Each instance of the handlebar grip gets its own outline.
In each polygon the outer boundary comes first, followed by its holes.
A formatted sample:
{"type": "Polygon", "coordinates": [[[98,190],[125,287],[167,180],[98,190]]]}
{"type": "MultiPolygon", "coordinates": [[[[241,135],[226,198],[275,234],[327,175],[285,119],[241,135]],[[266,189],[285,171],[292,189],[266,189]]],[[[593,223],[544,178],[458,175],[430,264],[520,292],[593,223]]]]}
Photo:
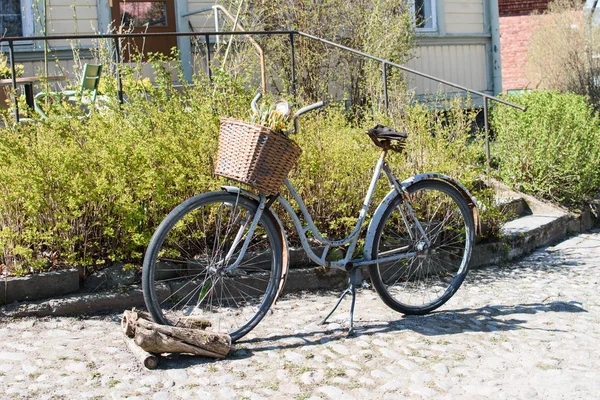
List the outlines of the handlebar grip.
{"type": "Polygon", "coordinates": [[[318,102],[302,108],[295,113],[293,117],[294,128],[294,132],[296,135],[299,131],[298,117],[303,114],[308,112],[322,107],[329,103],[327,102],[329,101],[322,101],[318,102]]]}
{"type": "Polygon", "coordinates": [[[251,103],[251,108],[254,112],[258,112],[259,110],[257,105],[258,99],[259,101],[262,96],[262,93],[259,92],[254,98],[251,103]]]}
{"type": "Polygon", "coordinates": [[[294,119],[298,118],[301,115],[310,111],[320,108],[324,106],[329,102],[326,101],[321,101],[304,107],[297,111],[294,115],[294,119]]]}

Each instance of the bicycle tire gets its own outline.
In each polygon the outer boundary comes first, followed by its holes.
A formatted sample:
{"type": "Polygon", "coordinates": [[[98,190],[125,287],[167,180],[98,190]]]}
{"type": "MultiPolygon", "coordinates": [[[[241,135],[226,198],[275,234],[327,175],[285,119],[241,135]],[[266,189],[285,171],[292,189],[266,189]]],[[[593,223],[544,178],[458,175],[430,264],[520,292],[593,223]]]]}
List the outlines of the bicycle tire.
{"type": "Polygon", "coordinates": [[[243,243],[243,238],[227,263],[223,264],[233,240],[239,230],[245,237],[259,203],[242,195],[224,192],[205,193],[186,200],[178,206],[165,218],[152,237],[145,256],[142,273],[143,294],[147,308],[157,323],[191,328],[198,327],[215,332],[229,334],[234,342],[246,335],[262,320],[274,301],[282,272],[283,249],[279,229],[267,211],[263,214],[240,265],[229,272],[223,272],[223,268],[236,260],[243,243]]]}
{"type": "Polygon", "coordinates": [[[390,202],[377,225],[372,250],[372,259],[387,255],[412,252],[418,252],[415,256],[394,261],[382,262],[368,266],[372,283],[378,294],[385,304],[399,312],[411,315],[423,315],[435,310],[449,300],[457,291],[466,276],[474,240],[474,228],[473,215],[464,197],[449,183],[437,180],[424,180],[407,187],[411,207],[431,241],[428,249],[414,222],[405,223],[400,210],[409,215],[403,198],[399,194],[390,202]]]}

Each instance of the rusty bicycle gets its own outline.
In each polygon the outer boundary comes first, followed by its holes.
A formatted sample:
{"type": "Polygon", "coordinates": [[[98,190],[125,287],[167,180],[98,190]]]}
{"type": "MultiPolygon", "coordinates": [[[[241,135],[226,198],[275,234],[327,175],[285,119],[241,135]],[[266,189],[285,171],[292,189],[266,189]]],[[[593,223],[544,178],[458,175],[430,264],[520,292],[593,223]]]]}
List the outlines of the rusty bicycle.
{"type": "MultiPolygon", "coordinates": [[[[465,187],[452,178],[436,173],[424,173],[401,181],[395,177],[385,159],[389,151],[401,151],[407,135],[379,125],[367,132],[374,144],[381,148],[381,155],[377,162],[354,229],[345,239],[331,240],[320,232],[292,183],[286,178],[283,185],[300,211],[303,221],[290,202],[278,193],[242,189],[238,186],[223,186],[221,190],[200,194],[181,203],[163,220],[150,241],[144,260],[142,278],[146,306],[157,323],[190,327],[199,319],[212,331],[230,334],[232,341],[237,341],[253,329],[263,318],[281,292],[288,274],[289,254],[286,230],[272,206],[277,201],[290,218],[305,252],[315,264],[348,271],[349,285],[323,323],[327,320],[346,295],[351,295],[349,333],[353,332],[353,316],[356,290],[363,281],[361,267],[367,268],[373,286],[386,305],[399,312],[407,314],[425,314],[440,307],[454,295],[466,276],[474,240],[477,217],[477,203],[465,187]],[[391,189],[374,211],[364,235],[363,257],[352,258],[367,218],[367,212],[378,182],[384,176],[391,189]],[[345,257],[336,261],[328,261],[328,252],[339,247],[345,247],[345,257]],[[321,246],[319,251],[312,248],[308,237],[321,246]]],[[[323,106],[323,101],[301,109],[293,115],[294,129],[297,133],[299,116],[323,106]]],[[[256,107],[257,96],[251,106],[256,107]]]]}

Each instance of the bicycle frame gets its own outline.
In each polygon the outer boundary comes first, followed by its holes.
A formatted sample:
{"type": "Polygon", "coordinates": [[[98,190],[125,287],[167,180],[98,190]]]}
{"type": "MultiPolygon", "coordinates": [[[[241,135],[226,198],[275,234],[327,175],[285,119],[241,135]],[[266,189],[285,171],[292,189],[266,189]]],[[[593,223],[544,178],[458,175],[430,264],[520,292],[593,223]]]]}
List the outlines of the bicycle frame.
{"type": "MultiPolygon", "coordinates": [[[[385,160],[388,151],[384,150],[377,163],[356,224],[353,230],[346,238],[338,240],[329,240],[324,238],[315,224],[304,203],[292,184],[288,179],[284,179],[284,185],[300,208],[301,213],[307,223],[306,228],[302,224],[300,218],[288,201],[280,195],[276,198],[290,217],[299,236],[303,248],[309,258],[318,265],[347,270],[354,267],[382,262],[388,262],[415,256],[417,251],[405,252],[372,260],[368,258],[351,258],[355,249],[377,184],[383,171],[394,191],[405,198],[405,204],[410,215],[408,216],[400,209],[405,225],[409,226],[408,217],[413,221],[425,243],[429,246],[429,239],[405,197],[404,189],[398,182],[385,160]],[[330,248],[348,245],[345,257],[339,261],[331,261],[325,260],[330,248]],[[325,246],[323,253],[320,257],[314,252],[309,243],[307,236],[309,230],[316,241],[325,246]]],[[[259,206],[246,236],[240,253],[235,262],[223,270],[227,271],[232,270],[241,262],[258,221],[264,212],[267,200],[262,194],[258,198],[255,194],[253,197],[259,201],[259,206]]],[[[227,262],[238,246],[247,224],[243,225],[238,233],[226,258],[227,262]]],[[[371,243],[370,236],[374,236],[374,229],[368,229],[366,241],[371,243]]],[[[391,196],[387,195],[386,200],[391,196]]]]}

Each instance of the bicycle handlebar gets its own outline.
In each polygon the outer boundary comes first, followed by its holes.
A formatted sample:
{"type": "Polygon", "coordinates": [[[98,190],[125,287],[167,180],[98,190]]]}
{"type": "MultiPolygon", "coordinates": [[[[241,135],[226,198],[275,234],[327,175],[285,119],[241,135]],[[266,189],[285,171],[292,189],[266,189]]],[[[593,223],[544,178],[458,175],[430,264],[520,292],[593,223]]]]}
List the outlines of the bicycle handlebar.
{"type": "MultiPolygon", "coordinates": [[[[319,101],[319,102],[306,106],[297,111],[293,116],[294,129],[294,133],[297,133],[299,129],[298,124],[298,117],[306,113],[322,107],[328,104],[328,101],[319,101]]],[[[251,103],[251,108],[254,112],[258,113],[259,111],[257,103],[263,95],[259,92],[253,99],[251,103]]]]}
{"type": "Polygon", "coordinates": [[[253,111],[258,113],[259,110],[257,104],[258,100],[262,97],[262,94],[259,92],[254,98],[251,103],[251,108],[253,111]]]}
{"type": "Polygon", "coordinates": [[[319,101],[319,102],[306,106],[302,108],[295,113],[293,117],[294,129],[294,134],[297,134],[299,130],[298,119],[299,116],[310,111],[320,108],[324,106],[329,103],[326,101],[319,101]]]}
{"type": "Polygon", "coordinates": [[[310,111],[317,109],[326,105],[328,103],[325,101],[321,101],[304,107],[299,110],[295,113],[293,118],[296,119],[301,115],[310,111]]]}

